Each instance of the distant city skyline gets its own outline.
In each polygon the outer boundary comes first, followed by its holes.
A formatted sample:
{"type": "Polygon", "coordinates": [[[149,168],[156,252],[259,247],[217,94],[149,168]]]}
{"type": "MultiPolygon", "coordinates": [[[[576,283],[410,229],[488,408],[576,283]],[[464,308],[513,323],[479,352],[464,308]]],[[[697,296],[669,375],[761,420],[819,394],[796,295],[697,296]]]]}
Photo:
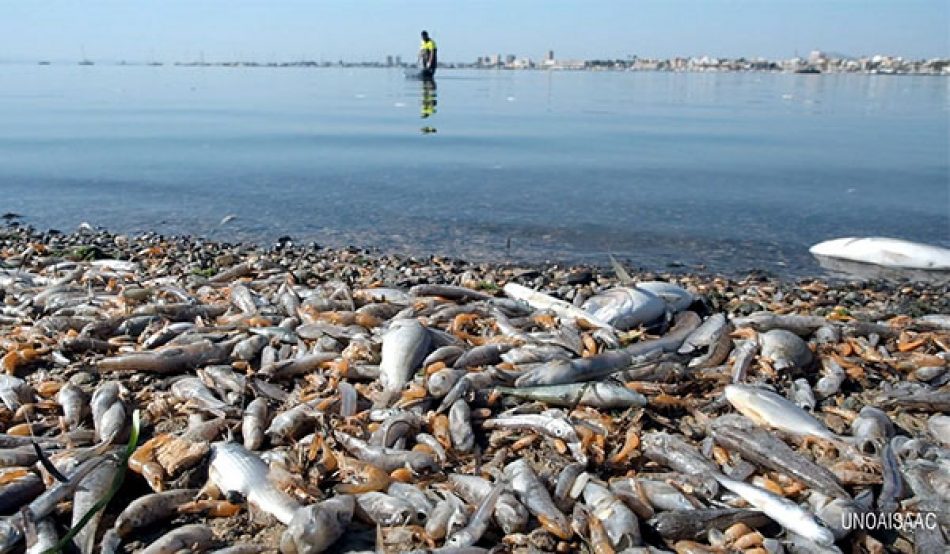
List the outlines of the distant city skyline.
{"type": "Polygon", "coordinates": [[[916,59],[950,57],[950,9],[946,0],[772,0],[647,0],[613,1],[524,0],[516,2],[482,0],[463,3],[423,0],[408,3],[382,0],[356,0],[335,3],[292,1],[275,2],[174,0],[129,2],[107,1],[49,0],[42,2],[0,2],[0,61],[70,60],[191,61],[242,60],[264,62],[303,60],[377,61],[391,55],[413,60],[420,30],[426,27],[440,46],[440,60],[460,63],[495,54],[541,59],[553,48],[558,58],[597,59],[625,59],[631,56],[666,58],[682,56],[757,57],[777,59],[808,55],[814,49],[849,56],[887,54],[916,59]]]}

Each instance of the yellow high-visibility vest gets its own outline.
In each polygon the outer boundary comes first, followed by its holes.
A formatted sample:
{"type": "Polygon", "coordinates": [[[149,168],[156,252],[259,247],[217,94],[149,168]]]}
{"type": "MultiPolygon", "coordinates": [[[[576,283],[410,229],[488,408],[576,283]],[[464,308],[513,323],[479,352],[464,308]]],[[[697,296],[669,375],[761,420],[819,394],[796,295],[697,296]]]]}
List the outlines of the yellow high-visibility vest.
{"type": "Polygon", "coordinates": [[[435,42],[431,38],[427,41],[422,41],[421,45],[421,49],[424,50],[433,51],[437,49],[435,42]]]}

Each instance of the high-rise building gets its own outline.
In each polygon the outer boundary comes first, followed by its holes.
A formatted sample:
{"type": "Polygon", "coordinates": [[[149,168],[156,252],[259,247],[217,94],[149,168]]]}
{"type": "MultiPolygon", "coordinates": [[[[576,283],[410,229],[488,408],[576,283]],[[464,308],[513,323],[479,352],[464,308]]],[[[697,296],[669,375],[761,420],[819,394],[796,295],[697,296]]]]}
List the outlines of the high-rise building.
{"type": "Polygon", "coordinates": [[[401,67],[403,64],[401,57],[402,56],[395,56],[395,65],[401,67]]]}
{"type": "Polygon", "coordinates": [[[554,61],[554,52],[553,50],[549,50],[547,54],[546,60],[552,62],[554,61]]]}
{"type": "Polygon", "coordinates": [[[394,63],[394,60],[392,55],[390,55],[386,57],[386,66],[389,67],[393,67],[394,63]]]}
{"type": "Polygon", "coordinates": [[[505,60],[507,65],[510,65],[514,63],[516,59],[516,57],[514,54],[510,54],[506,56],[505,60]]]}

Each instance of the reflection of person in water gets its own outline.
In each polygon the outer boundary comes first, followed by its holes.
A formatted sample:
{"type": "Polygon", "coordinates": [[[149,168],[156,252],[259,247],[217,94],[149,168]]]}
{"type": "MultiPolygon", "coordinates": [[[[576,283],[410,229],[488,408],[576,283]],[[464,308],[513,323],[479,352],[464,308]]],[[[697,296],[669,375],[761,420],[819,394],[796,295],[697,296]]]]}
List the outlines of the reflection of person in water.
{"type": "Polygon", "coordinates": [[[437,66],[437,47],[435,41],[431,39],[426,31],[422,31],[421,36],[422,40],[419,54],[421,75],[425,79],[433,79],[437,66]]]}
{"type": "MultiPolygon", "coordinates": [[[[426,79],[422,81],[421,119],[427,119],[435,114],[437,110],[437,104],[436,85],[434,80],[426,79]]],[[[435,127],[427,126],[422,128],[422,133],[432,133],[436,132],[435,127]]]]}

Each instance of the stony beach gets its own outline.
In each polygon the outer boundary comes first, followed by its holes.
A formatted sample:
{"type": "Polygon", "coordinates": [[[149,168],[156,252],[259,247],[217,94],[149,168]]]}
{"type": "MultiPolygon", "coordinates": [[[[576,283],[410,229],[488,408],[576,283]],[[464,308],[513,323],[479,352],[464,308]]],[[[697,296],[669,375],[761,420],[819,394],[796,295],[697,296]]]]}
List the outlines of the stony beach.
{"type": "Polygon", "coordinates": [[[441,257],[404,257],[356,249],[324,249],[284,242],[266,247],[155,235],[123,236],[87,228],[67,234],[10,225],[0,231],[0,350],[4,372],[0,377],[0,551],[45,552],[78,527],[65,548],[83,552],[318,552],[322,551],[449,552],[937,552],[946,550],[950,508],[950,291],[947,286],[818,278],[781,281],[757,272],[741,278],[681,273],[639,273],[605,259],[602,267],[473,263],[441,257]],[[853,523],[871,514],[877,526],[855,530],[853,523]]]}

